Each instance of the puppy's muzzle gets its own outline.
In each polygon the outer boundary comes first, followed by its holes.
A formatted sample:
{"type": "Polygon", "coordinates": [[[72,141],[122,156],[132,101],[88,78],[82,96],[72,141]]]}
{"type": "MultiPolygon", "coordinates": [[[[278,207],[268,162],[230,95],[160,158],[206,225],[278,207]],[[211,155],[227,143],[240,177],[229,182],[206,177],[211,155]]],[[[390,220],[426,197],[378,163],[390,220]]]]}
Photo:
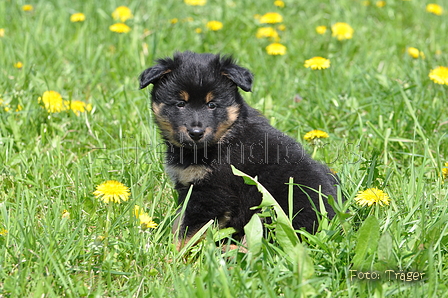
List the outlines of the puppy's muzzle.
{"type": "Polygon", "coordinates": [[[190,129],[188,129],[188,133],[192,140],[194,141],[198,141],[204,136],[205,130],[201,128],[197,127],[193,127],[190,129]]]}

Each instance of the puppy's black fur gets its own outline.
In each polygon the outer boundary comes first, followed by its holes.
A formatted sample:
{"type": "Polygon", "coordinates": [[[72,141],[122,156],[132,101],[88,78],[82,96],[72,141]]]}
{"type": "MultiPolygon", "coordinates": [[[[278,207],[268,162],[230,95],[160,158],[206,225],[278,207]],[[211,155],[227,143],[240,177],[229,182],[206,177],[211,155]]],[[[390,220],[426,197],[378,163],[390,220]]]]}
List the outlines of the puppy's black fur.
{"type": "Polygon", "coordinates": [[[179,194],[179,204],[182,204],[191,185],[194,185],[184,216],[176,223],[174,228],[179,230],[179,236],[188,239],[211,219],[217,219],[220,227],[234,227],[241,237],[244,233],[243,228],[255,211],[249,208],[260,205],[261,195],[254,186],[246,185],[241,177],[233,175],[230,165],[252,176],[256,176],[287,213],[288,207],[288,181],[291,176],[300,187],[294,187],[294,214],[293,225],[295,229],[304,228],[312,233],[316,227],[316,207],[319,208],[319,189],[321,190],[328,214],[331,218],[335,213],[327,203],[326,196],[331,195],[336,198],[336,180],[327,167],[311,159],[297,142],[271,126],[261,114],[246,103],[239,93],[238,87],[245,91],[251,91],[253,76],[248,70],[235,64],[230,57],[211,54],[200,54],[189,52],[175,53],[174,59],[168,58],[157,60],[158,64],[145,70],[140,77],[140,88],[146,88],[150,83],[154,85],[151,92],[152,108],[158,125],[168,148],[166,155],[167,161],[166,170],[171,177],[179,194]]]}

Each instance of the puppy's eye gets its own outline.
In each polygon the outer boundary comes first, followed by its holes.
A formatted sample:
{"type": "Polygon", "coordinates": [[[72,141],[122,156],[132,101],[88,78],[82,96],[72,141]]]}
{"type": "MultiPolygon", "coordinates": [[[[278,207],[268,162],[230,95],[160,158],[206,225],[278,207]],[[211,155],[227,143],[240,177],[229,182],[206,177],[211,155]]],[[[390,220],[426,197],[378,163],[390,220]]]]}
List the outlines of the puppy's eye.
{"type": "Polygon", "coordinates": [[[209,102],[208,104],[207,102],[207,107],[210,109],[214,109],[218,106],[213,102],[209,102]]]}
{"type": "Polygon", "coordinates": [[[181,102],[176,103],[176,106],[180,108],[185,107],[185,104],[187,104],[183,101],[179,101],[181,102]]]}

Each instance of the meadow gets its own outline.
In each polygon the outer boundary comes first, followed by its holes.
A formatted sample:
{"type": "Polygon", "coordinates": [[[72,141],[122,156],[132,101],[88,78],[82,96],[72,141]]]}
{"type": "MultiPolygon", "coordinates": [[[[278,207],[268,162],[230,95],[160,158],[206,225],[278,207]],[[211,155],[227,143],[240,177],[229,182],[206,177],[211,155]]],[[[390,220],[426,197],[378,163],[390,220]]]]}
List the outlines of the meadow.
{"type": "Polygon", "coordinates": [[[448,18],[448,2],[441,0],[333,1],[274,0],[142,1],[0,0],[0,297],[448,297],[448,68],[448,18]],[[269,240],[258,238],[260,226],[252,222],[247,228],[250,240],[247,254],[215,246],[215,240],[227,236],[212,225],[204,227],[204,240],[179,252],[174,247],[171,226],[176,216],[176,193],[164,169],[164,146],[154,122],[147,90],[139,90],[138,75],[157,59],[184,50],[230,54],[255,75],[253,92],[242,94],[247,102],[262,112],[274,126],[301,142],[317,159],[327,163],[339,175],[346,202],[333,198],[337,216],[330,221],[322,218],[316,235],[300,232],[300,242],[290,234],[278,231],[284,218],[274,207],[264,207],[275,218],[269,240]],[[96,192],[101,184],[112,179],[130,189],[121,203],[105,202],[96,192]],[[309,142],[303,136],[312,129],[326,132],[329,136],[309,142]],[[370,189],[382,194],[384,201],[360,194],[370,189]],[[343,22],[342,32],[333,26],[343,22]],[[129,8],[114,12],[120,5],[129,8]]]}

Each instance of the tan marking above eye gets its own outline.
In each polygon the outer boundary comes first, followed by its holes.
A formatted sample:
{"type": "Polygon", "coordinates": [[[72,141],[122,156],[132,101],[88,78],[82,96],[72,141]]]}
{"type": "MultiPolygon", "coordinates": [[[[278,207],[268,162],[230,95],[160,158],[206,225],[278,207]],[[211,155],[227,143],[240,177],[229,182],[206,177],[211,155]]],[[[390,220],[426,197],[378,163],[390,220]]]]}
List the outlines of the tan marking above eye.
{"type": "Polygon", "coordinates": [[[214,97],[212,92],[208,92],[206,95],[205,100],[206,103],[208,103],[212,100],[213,100],[214,97]]]}
{"type": "Polygon", "coordinates": [[[180,96],[184,101],[188,102],[189,98],[189,94],[185,91],[184,90],[180,91],[180,96]]]}

